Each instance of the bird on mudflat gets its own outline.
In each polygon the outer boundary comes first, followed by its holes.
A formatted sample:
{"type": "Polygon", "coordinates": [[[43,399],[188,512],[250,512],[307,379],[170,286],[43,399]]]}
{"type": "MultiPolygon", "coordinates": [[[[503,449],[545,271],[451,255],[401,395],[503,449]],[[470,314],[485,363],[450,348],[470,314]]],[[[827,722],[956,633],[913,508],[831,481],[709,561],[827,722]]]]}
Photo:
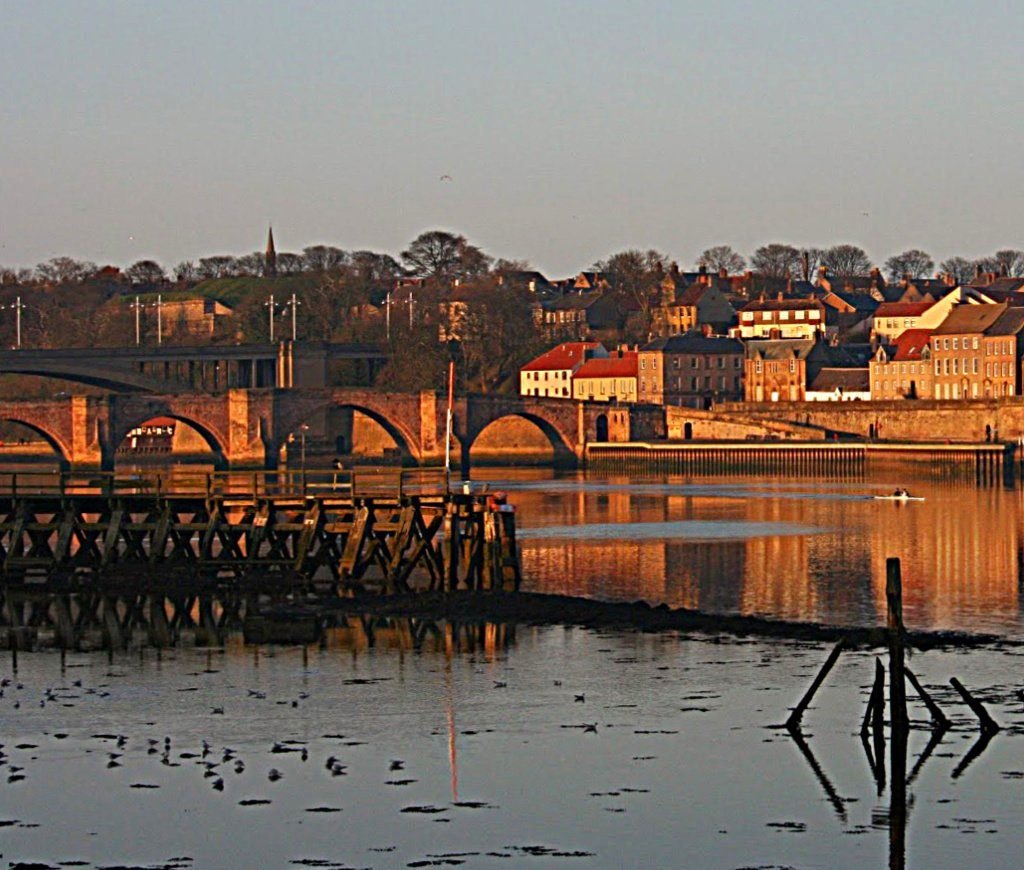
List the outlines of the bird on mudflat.
{"type": "Polygon", "coordinates": [[[272,768],[268,773],[268,778],[271,782],[275,782],[279,780],[283,777],[283,774],[275,768],[272,768]]]}

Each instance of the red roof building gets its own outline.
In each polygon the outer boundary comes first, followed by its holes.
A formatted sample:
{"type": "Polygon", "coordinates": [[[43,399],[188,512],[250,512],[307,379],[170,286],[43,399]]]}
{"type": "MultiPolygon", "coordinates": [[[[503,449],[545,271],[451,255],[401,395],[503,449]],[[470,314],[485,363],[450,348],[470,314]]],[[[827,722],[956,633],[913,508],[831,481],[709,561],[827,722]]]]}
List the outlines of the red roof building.
{"type": "Polygon", "coordinates": [[[620,349],[607,358],[587,360],[579,369],[572,380],[572,395],[574,399],[582,401],[613,401],[633,403],[637,401],[638,361],[639,353],[635,350],[620,349]]]}
{"type": "Polygon", "coordinates": [[[565,342],[546,352],[520,368],[520,395],[556,398],[572,398],[572,381],[576,372],[589,360],[609,356],[606,350],[599,342],[586,341],[582,342],[565,342]]]}

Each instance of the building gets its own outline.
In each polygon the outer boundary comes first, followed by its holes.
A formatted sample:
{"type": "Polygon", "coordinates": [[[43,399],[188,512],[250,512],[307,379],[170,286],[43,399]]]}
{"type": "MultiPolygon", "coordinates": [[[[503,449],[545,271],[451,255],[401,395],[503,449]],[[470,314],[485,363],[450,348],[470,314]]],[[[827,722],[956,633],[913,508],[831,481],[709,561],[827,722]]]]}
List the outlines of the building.
{"type": "Polygon", "coordinates": [[[578,341],[587,339],[598,325],[596,318],[591,316],[591,310],[602,297],[602,292],[575,292],[552,299],[539,302],[533,307],[534,322],[542,335],[549,341],[565,340],[578,341]]]}
{"type": "Polygon", "coordinates": [[[620,348],[606,358],[588,359],[576,372],[572,380],[573,399],[583,401],[613,401],[632,403],[637,401],[638,389],[638,351],[620,348]]]}
{"type": "Polygon", "coordinates": [[[163,338],[184,338],[191,337],[204,338],[213,337],[219,324],[232,315],[233,309],[212,299],[199,298],[179,300],[160,300],[160,328],[163,338]]]}
{"type": "Polygon", "coordinates": [[[786,298],[780,293],[776,298],[768,299],[762,297],[742,307],[739,311],[739,324],[730,331],[731,336],[746,340],[753,339],[795,340],[812,339],[825,331],[825,308],[819,300],[807,298],[786,298]]]}
{"type": "Polygon", "coordinates": [[[571,399],[573,394],[572,385],[573,377],[587,359],[608,357],[607,351],[599,342],[567,342],[559,345],[536,358],[520,369],[520,395],[571,399]]]}
{"type": "Polygon", "coordinates": [[[673,268],[664,277],[659,286],[659,302],[651,309],[651,328],[653,333],[660,336],[681,334],[706,327],[713,332],[724,334],[735,321],[736,313],[725,293],[732,288],[727,273],[711,274],[703,267],[699,273],[681,273],[673,263],[673,268]]]}
{"type": "Polygon", "coordinates": [[[693,332],[654,340],[639,350],[639,402],[646,403],[708,408],[715,401],[739,400],[743,394],[743,366],[745,351],[742,343],[734,339],[693,332]]]}
{"type": "Polygon", "coordinates": [[[869,394],[869,376],[868,363],[871,353],[870,345],[834,345],[820,339],[750,341],[746,346],[744,395],[747,401],[758,402],[773,401],[807,401],[809,387],[817,399],[826,396],[831,400],[842,399],[848,389],[856,398],[865,398],[869,394]],[[818,379],[825,370],[856,370],[856,374],[842,375],[832,374],[818,379]]]}
{"type": "Polygon", "coordinates": [[[880,304],[874,313],[872,334],[873,338],[884,343],[890,342],[907,330],[925,329],[933,330],[946,319],[955,306],[961,303],[978,304],[987,304],[993,300],[975,291],[963,288],[954,288],[937,300],[927,300],[920,302],[888,302],[880,304]]]}
{"type": "Polygon", "coordinates": [[[934,380],[930,340],[931,329],[910,329],[901,334],[892,342],[886,345],[879,345],[869,364],[870,376],[870,392],[872,400],[883,401],[902,399],[932,398],[934,390],[934,380]]]}
{"type": "Polygon", "coordinates": [[[868,367],[844,368],[826,367],[819,369],[807,387],[805,393],[805,401],[829,402],[844,401],[867,401],[871,399],[870,376],[868,367]]]}
{"type": "Polygon", "coordinates": [[[1009,376],[997,375],[993,381],[993,363],[998,373],[1012,355],[1002,351],[1017,343],[1012,336],[1000,336],[983,346],[984,335],[1009,308],[1005,303],[979,305],[963,304],[955,307],[944,321],[932,332],[931,343],[934,377],[934,399],[963,399],[1014,394],[1002,392],[1009,376]],[[990,375],[986,377],[986,361],[990,375]]]}

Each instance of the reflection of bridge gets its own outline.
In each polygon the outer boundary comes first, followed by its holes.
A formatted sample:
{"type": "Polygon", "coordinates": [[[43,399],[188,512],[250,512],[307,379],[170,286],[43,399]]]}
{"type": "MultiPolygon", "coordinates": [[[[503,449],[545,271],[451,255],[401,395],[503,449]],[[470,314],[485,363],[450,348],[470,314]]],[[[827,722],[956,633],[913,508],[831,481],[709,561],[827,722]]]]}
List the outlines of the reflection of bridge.
{"type": "Polygon", "coordinates": [[[357,360],[371,366],[385,361],[386,353],[374,345],[284,341],[278,344],[259,344],[195,347],[175,346],[116,348],[25,349],[0,352],[0,373],[48,376],[118,391],[160,393],[187,390],[219,392],[234,388],[289,387],[324,387],[328,382],[327,364],[334,360],[357,360]]]}
{"type": "MultiPolygon", "coordinates": [[[[446,420],[444,398],[431,391],[416,393],[389,393],[365,389],[337,388],[309,389],[235,389],[220,393],[113,394],[105,396],[73,396],[48,400],[7,401],[0,403],[0,418],[30,427],[51,445],[64,467],[113,469],[115,451],[130,430],[155,417],[170,417],[194,427],[209,446],[215,465],[222,468],[273,468],[288,437],[310,421],[322,420],[332,410],[349,409],[363,413],[381,426],[396,443],[405,464],[436,464],[444,459],[446,420]]],[[[489,425],[503,418],[518,417],[530,421],[546,436],[554,451],[555,463],[573,466],[582,456],[586,442],[664,437],[664,413],[662,407],[613,406],[553,399],[487,395],[458,398],[453,409],[454,447],[466,469],[474,442],[489,425]]]]}

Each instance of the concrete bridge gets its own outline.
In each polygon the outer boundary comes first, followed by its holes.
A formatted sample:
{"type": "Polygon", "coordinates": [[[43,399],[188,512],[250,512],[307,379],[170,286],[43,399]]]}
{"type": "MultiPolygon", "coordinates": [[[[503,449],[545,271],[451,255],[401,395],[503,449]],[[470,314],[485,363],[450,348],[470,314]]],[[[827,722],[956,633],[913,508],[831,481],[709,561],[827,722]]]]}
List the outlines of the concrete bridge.
{"type": "Polygon", "coordinates": [[[275,344],[176,346],[109,348],[27,349],[0,351],[0,373],[46,376],[120,392],[161,393],[183,391],[221,392],[234,388],[293,387],[319,388],[328,385],[328,362],[342,359],[357,360],[372,368],[386,361],[387,353],[375,345],[284,341],[275,344]]]}
{"type": "MultiPolygon", "coordinates": [[[[216,468],[276,468],[282,445],[308,425],[311,432],[321,431],[327,416],[338,410],[359,411],[380,425],[396,443],[405,465],[441,464],[445,454],[446,410],[444,396],[431,391],[416,393],[394,393],[348,388],[295,389],[233,389],[220,393],[111,394],[104,396],[72,396],[47,400],[0,401],[0,419],[26,425],[52,446],[63,468],[112,470],[117,448],[132,429],[156,417],[171,417],[195,429],[208,445],[216,468]]],[[[664,409],[657,406],[631,406],[512,396],[470,396],[457,399],[453,408],[454,452],[464,471],[469,469],[473,444],[489,425],[506,417],[521,417],[533,423],[549,439],[557,463],[573,466],[582,458],[586,442],[656,439],[665,437],[664,409]]]]}

